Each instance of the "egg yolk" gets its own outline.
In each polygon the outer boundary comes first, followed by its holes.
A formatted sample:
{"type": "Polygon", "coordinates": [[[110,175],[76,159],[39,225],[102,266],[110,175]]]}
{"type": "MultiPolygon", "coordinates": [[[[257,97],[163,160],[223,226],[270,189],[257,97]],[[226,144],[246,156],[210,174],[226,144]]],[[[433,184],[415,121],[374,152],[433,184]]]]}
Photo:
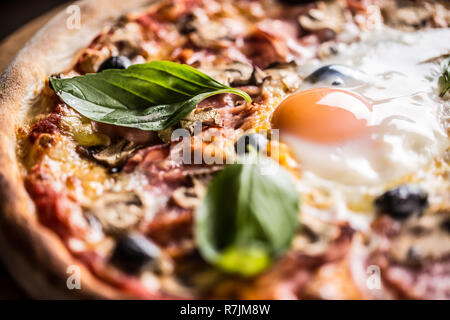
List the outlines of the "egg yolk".
{"type": "Polygon", "coordinates": [[[372,109],[371,105],[361,97],[354,93],[342,89],[322,88],[316,88],[298,92],[283,100],[274,112],[271,119],[272,127],[280,130],[281,134],[287,133],[292,134],[301,138],[320,143],[336,143],[359,137],[367,131],[367,120],[372,109]]]}

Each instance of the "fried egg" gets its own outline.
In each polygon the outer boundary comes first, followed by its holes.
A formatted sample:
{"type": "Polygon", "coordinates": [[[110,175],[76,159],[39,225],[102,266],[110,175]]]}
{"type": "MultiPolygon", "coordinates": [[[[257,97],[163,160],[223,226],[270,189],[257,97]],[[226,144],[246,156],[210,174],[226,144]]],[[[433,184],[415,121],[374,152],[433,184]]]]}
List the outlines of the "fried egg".
{"type": "Polygon", "coordinates": [[[361,34],[361,40],[341,48],[340,53],[326,60],[312,62],[299,68],[305,82],[299,91],[287,97],[274,111],[271,118],[272,128],[280,130],[280,140],[287,144],[302,168],[301,186],[320,188],[332,193],[340,190],[353,200],[373,192],[378,192],[386,186],[424,169],[437,157],[442,156],[449,145],[445,120],[443,115],[444,109],[450,107],[438,95],[439,65],[435,58],[449,53],[448,41],[443,39],[450,39],[450,29],[430,30],[410,33],[384,28],[377,31],[361,34]]]}

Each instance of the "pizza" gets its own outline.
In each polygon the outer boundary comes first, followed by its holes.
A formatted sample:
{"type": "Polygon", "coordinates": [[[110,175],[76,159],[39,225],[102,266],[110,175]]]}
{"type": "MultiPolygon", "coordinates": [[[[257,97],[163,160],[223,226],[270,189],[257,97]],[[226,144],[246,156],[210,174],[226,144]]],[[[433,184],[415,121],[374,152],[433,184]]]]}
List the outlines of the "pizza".
{"type": "Polygon", "coordinates": [[[450,299],[450,94],[450,4],[446,1],[343,0],[315,1],[240,0],[82,1],[77,3],[82,18],[79,28],[67,25],[68,13],[62,12],[33,37],[1,76],[0,111],[0,249],[7,268],[30,295],[39,298],[164,299],[450,299]]]}

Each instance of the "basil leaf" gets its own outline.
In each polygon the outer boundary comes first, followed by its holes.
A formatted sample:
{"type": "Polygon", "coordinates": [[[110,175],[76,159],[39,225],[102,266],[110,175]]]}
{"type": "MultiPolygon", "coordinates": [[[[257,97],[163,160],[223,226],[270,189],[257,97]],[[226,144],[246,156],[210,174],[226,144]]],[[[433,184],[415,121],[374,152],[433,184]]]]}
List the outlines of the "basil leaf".
{"type": "Polygon", "coordinates": [[[133,65],[124,70],[110,69],[99,73],[63,79],[51,77],[50,81],[55,91],[62,100],[84,116],[95,121],[116,125],[154,131],[163,130],[175,124],[186,116],[203,100],[214,95],[225,93],[231,93],[236,94],[251,102],[251,98],[243,91],[223,85],[207,75],[189,66],[167,61],[153,61],[146,64],[133,65]]]}
{"type": "Polygon", "coordinates": [[[440,86],[441,88],[440,97],[444,97],[446,93],[450,90],[450,58],[441,62],[443,63],[441,63],[442,74],[440,78],[440,86]]]}
{"type": "Polygon", "coordinates": [[[268,158],[259,158],[257,163],[232,164],[228,166],[214,178],[202,203],[197,210],[195,233],[200,252],[207,261],[217,266],[226,272],[249,276],[255,275],[269,266],[272,260],[288,249],[298,227],[299,197],[288,173],[268,158]],[[278,166],[277,174],[263,175],[261,170],[266,164],[278,166]]]}

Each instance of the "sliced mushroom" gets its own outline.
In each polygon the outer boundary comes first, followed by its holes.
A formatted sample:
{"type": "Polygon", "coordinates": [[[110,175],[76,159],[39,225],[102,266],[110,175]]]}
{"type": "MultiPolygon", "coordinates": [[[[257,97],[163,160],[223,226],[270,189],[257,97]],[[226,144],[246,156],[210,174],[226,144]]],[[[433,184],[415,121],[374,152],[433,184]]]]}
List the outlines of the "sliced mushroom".
{"type": "Polygon", "coordinates": [[[317,4],[317,8],[312,9],[298,18],[299,23],[305,30],[312,31],[317,31],[327,29],[331,30],[336,33],[337,33],[343,30],[345,25],[349,18],[346,10],[341,1],[336,0],[334,1],[319,1],[317,4]]]}
{"type": "Polygon", "coordinates": [[[197,208],[200,203],[201,199],[205,196],[209,183],[212,181],[214,174],[222,169],[222,166],[213,166],[209,167],[204,167],[188,169],[187,168],[186,175],[190,177],[192,181],[192,187],[181,187],[175,190],[172,196],[173,201],[179,206],[186,209],[193,209],[197,208]]]}
{"type": "Polygon", "coordinates": [[[187,129],[192,133],[194,128],[195,124],[199,122],[203,124],[212,126],[221,124],[221,119],[220,115],[216,109],[211,107],[202,108],[194,109],[187,117],[180,121],[181,127],[187,129]]]}
{"type": "Polygon", "coordinates": [[[447,227],[450,220],[450,210],[443,210],[434,213],[430,213],[410,220],[403,225],[398,235],[393,239],[390,250],[390,255],[395,261],[410,264],[416,264],[428,260],[438,260],[446,258],[450,256],[450,233],[447,227]]]}
{"type": "Polygon", "coordinates": [[[316,256],[325,253],[329,247],[330,243],[340,235],[340,226],[331,224],[310,215],[304,214],[302,217],[302,225],[299,234],[294,238],[293,245],[294,250],[306,253],[312,256],[316,256]]]}
{"type": "Polygon", "coordinates": [[[332,41],[329,41],[322,43],[319,47],[317,51],[317,55],[321,61],[335,55],[338,54],[340,49],[338,44],[336,42],[332,41]]]}
{"type": "Polygon", "coordinates": [[[197,208],[200,203],[201,199],[203,198],[206,193],[207,185],[210,182],[204,179],[202,180],[193,178],[193,187],[181,187],[175,190],[172,196],[175,203],[179,206],[186,209],[193,209],[197,208]]]}
{"type": "Polygon", "coordinates": [[[253,67],[249,64],[238,62],[234,62],[234,63],[215,66],[207,66],[200,68],[201,71],[209,75],[217,80],[222,83],[235,86],[246,85],[250,82],[254,70],[253,67]]]}
{"type": "Polygon", "coordinates": [[[294,91],[299,88],[302,82],[297,70],[298,66],[294,61],[287,63],[278,63],[271,66],[263,71],[259,70],[255,71],[254,76],[255,82],[260,84],[267,81],[272,85],[276,85],[277,82],[282,85],[284,90],[290,92],[294,91]]]}
{"type": "Polygon", "coordinates": [[[132,59],[138,55],[140,51],[140,43],[142,42],[143,38],[141,30],[141,26],[135,22],[124,22],[119,28],[115,29],[113,33],[107,38],[112,55],[124,55],[132,59]]]}
{"type": "Polygon", "coordinates": [[[216,47],[227,47],[229,44],[229,30],[224,24],[219,21],[211,21],[208,16],[200,11],[196,11],[189,14],[180,20],[179,28],[180,32],[189,36],[189,39],[197,46],[201,48],[216,47]]]}
{"type": "Polygon", "coordinates": [[[123,139],[107,147],[96,153],[92,153],[92,157],[96,160],[105,165],[109,167],[118,167],[124,164],[128,159],[136,150],[140,148],[140,146],[136,145],[132,142],[123,139]]]}
{"type": "Polygon", "coordinates": [[[397,3],[393,2],[387,5],[382,7],[381,10],[383,16],[386,22],[386,24],[392,27],[402,29],[407,31],[411,31],[429,26],[432,24],[434,10],[435,10],[431,4],[426,2],[424,3],[418,3],[410,2],[405,5],[401,5],[397,3]]]}
{"type": "Polygon", "coordinates": [[[258,67],[255,67],[252,77],[253,77],[253,82],[258,85],[261,85],[264,81],[265,80],[269,78],[269,75],[263,71],[263,70],[258,67]]]}
{"type": "Polygon", "coordinates": [[[145,212],[144,206],[139,196],[133,192],[109,192],[104,194],[91,205],[85,207],[85,211],[89,215],[93,216],[99,220],[105,232],[114,234],[118,233],[122,233],[133,228],[143,219],[145,212]]]}

